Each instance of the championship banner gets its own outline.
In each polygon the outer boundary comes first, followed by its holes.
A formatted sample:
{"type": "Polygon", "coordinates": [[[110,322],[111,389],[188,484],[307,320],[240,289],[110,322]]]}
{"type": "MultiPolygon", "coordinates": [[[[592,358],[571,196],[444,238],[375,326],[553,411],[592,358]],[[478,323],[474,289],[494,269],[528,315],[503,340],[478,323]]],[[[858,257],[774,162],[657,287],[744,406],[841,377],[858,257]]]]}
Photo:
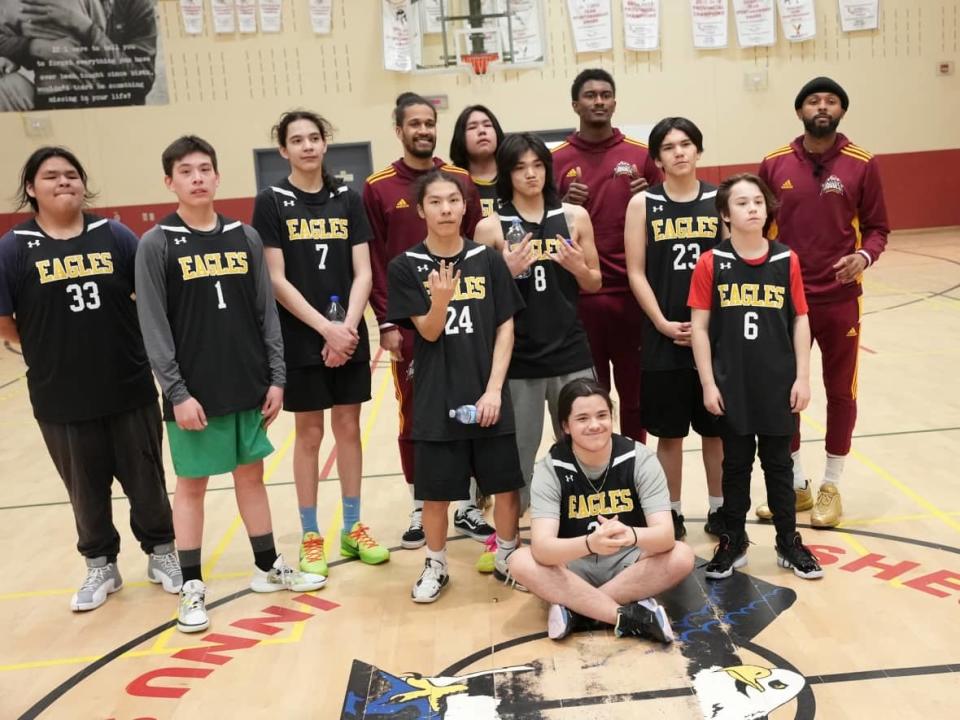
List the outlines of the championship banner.
{"type": "Polygon", "coordinates": [[[240,33],[245,34],[257,33],[257,7],[256,0],[236,0],[236,9],[238,28],[240,33]]]}
{"type": "Polygon", "coordinates": [[[282,28],[282,0],[259,0],[259,5],[261,25],[261,31],[265,33],[279,33],[282,28]]]}
{"type": "Polygon", "coordinates": [[[214,32],[218,34],[231,34],[235,32],[235,23],[234,0],[212,0],[212,9],[214,32]]]}
{"type": "Polygon", "coordinates": [[[309,12],[313,31],[317,34],[327,34],[331,33],[332,25],[332,4],[333,0],[309,0],[309,12]]]}
{"type": "Polygon", "coordinates": [[[624,37],[626,49],[637,51],[653,51],[659,49],[660,15],[660,0],[623,0],[622,10],[624,25],[624,37]]]}
{"type": "Polygon", "coordinates": [[[413,68],[413,52],[412,48],[415,37],[415,29],[410,0],[381,0],[382,12],[382,25],[384,68],[389,71],[402,72],[411,72],[413,68]]]}
{"type": "MultiPolygon", "coordinates": [[[[165,77],[158,27],[156,0],[73,0],[69,2],[24,3],[20,1],[0,0],[0,112],[167,104],[167,87],[155,79],[165,77]]],[[[202,33],[203,13],[202,0],[179,4],[187,29],[198,25],[202,33]]]]}
{"type": "Polygon", "coordinates": [[[842,32],[850,32],[877,28],[879,23],[879,0],[838,0],[842,32]]]}
{"type": "Polygon", "coordinates": [[[185,32],[189,35],[198,35],[203,33],[203,0],[179,0],[179,4],[185,32]]]}
{"type": "Polygon", "coordinates": [[[727,47],[728,41],[727,31],[728,25],[728,9],[727,0],[690,0],[691,16],[694,47],[698,49],[717,49],[727,47]]]}
{"type": "MultiPolygon", "coordinates": [[[[515,64],[541,62],[544,58],[543,30],[538,3],[533,0],[512,0],[510,4],[511,18],[510,28],[513,43],[515,64]]],[[[484,0],[484,12],[506,12],[506,0],[484,0]]],[[[509,45],[507,41],[507,21],[501,17],[499,24],[501,36],[501,46],[505,48],[509,45]]]]}
{"type": "Polygon", "coordinates": [[[603,52],[611,50],[613,45],[612,32],[612,17],[610,0],[567,0],[568,9],[572,28],[575,49],[575,53],[596,52],[603,52]]]}
{"type": "Polygon", "coordinates": [[[419,3],[420,20],[425,34],[438,33],[442,32],[442,24],[440,20],[441,14],[441,4],[442,0],[413,0],[419,3]]]}
{"type": "Polygon", "coordinates": [[[744,48],[762,46],[770,46],[776,44],[776,29],[774,0],[734,0],[734,13],[739,45],[744,48]]]}
{"type": "Polygon", "coordinates": [[[814,0],[778,0],[778,6],[782,30],[785,37],[792,42],[801,42],[813,39],[816,35],[816,16],[814,4],[814,0]]]}

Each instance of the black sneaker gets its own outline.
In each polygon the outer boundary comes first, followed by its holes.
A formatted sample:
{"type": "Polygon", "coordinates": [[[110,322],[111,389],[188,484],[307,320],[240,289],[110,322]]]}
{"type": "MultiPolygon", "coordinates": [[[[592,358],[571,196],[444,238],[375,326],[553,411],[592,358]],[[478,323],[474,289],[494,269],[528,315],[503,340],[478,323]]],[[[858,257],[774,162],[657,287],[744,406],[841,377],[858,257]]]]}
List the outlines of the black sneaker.
{"type": "Polygon", "coordinates": [[[496,530],[487,523],[482,513],[476,505],[472,505],[465,511],[456,510],[454,516],[454,527],[461,534],[469,537],[480,542],[486,541],[496,530]]]}
{"type": "Polygon", "coordinates": [[[686,529],[684,523],[684,516],[678,513],[674,510],[671,510],[674,529],[674,534],[675,540],[680,541],[686,536],[686,529]]]}
{"type": "Polygon", "coordinates": [[[707,519],[703,530],[708,534],[718,536],[723,532],[723,522],[720,509],[713,511],[708,511],[707,519]]]}
{"type": "Polygon", "coordinates": [[[410,524],[407,530],[403,534],[401,538],[401,546],[406,549],[416,549],[422,547],[425,543],[425,535],[422,523],[422,511],[418,509],[411,512],[410,517],[410,524]]]}
{"type": "Polygon", "coordinates": [[[795,532],[791,538],[783,543],[779,536],[776,541],[777,562],[780,567],[793,570],[794,574],[805,579],[815,579],[823,577],[823,570],[813,553],[803,544],[800,534],[795,532]]]}
{"type": "Polygon", "coordinates": [[[664,609],[652,598],[647,598],[618,608],[616,625],[614,629],[616,637],[633,636],[643,637],[667,644],[673,642],[674,636],[669,620],[664,609]]]}
{"type": "Polygon", "coordinates": [[[719,535],[719,541],[712,559],[705,567],[705,577],[712,579],[725,579],[731,576],[735,568],[741,567],[747,564],[746,554],[749,542],[746,535],[736,536],[731,533],[724,532],[719,535]]]}

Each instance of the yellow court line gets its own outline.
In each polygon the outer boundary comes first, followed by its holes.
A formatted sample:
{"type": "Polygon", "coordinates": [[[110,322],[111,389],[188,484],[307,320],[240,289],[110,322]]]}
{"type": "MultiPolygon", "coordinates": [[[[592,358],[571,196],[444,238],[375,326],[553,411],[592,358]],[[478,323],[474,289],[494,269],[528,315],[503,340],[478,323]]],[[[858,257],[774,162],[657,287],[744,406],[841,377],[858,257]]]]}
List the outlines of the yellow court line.
{"type": "MultiPolygon", "coordinates": [[[[837,527],[840,529],[850,527],[890,524],[900,522],[907,522],[931,519],[935,516],[924,513],[919,513],[917,514],[894,516],[880,516],[872,518],[863,518],[846,520],[842,520],[837,527]]],[[[946,514],[953,516],[960,517],[960,511],[953,511],[946,514]]]]}
{"type": "MultiPolygon", "coordinates": [[[[888,471],[857,450],[852,449],[850,455],[855,459],[909,498],[936,518],[960,533],[960,521],[956,520],[946,512],[899,480],[888,471]]],[[[826,427],[804,415],[801,416],[802,421],[822,434],[826,434],[826,427]]]]}

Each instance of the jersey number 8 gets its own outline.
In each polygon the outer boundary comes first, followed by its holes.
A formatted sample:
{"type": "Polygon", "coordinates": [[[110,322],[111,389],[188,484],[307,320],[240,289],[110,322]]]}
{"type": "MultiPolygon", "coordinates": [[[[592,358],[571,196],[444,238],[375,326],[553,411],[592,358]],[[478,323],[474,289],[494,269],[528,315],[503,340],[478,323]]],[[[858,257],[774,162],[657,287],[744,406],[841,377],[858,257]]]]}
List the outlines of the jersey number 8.
{"type": "Polygon", "coordinates": [[[445,326],[445,334],[450,335],[459,334],[461,329],[467,334],[472,334],[474,330],[470,312],[470,308],[468,305],[463,307],[458,316],[456,308],[447,306],[447,320],[445,326]]]}
{"type": "Polygon", "coordinates": [[[539,263],[533,266],[534,284],[535,291],[542,292],[546,291],[547,287],[546,275],[544,266],[539,263]]]}
{"type": "Polygon", "coordinates": [[[80,312],[84,310],[93,310],[98,309],[101,305],[97,283],[91,281],[87,281],[82,284],[74,283],[67,285],[65,289],[67,293],[71,295],[72,301],[68,308],[74,312],[80,312]]]}

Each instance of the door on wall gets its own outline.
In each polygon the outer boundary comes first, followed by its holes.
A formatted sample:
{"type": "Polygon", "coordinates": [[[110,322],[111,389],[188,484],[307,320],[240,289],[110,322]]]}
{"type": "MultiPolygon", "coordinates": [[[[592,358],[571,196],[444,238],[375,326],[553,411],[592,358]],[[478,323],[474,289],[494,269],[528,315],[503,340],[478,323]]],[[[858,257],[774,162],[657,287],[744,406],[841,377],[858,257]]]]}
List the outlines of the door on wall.
{"type": "MultiPolygon", "coordinates": [[[[324,163],[329,172],[335,177],[352,189],[360,193],[365,180],[373,171],[371,146],[369,142],[330,144],[325,155],[324,163]]],[[[276,183],[290,173],[288,162],[281,156],[276,148],[254,149],[254,157],[257,192],[276,183]]]]}

